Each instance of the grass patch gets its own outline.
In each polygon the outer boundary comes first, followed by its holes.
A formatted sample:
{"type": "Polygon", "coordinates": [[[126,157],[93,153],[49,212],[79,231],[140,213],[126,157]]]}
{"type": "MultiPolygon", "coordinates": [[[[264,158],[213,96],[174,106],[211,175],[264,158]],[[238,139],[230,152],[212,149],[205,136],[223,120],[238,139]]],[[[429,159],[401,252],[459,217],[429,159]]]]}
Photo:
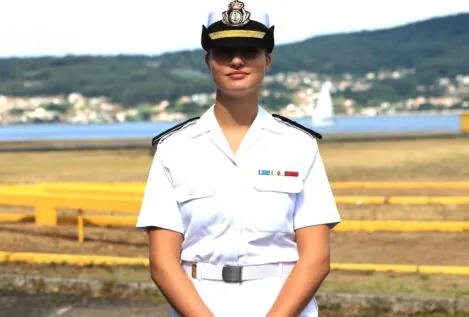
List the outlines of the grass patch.
{"type": "MultiPolygon", "coordinates": [[[[469,160],[469,144],[467,139],[452,139],[433,139],[388,141],[338,142],[328,142],[320,143],[320,149],[331,181],[448,181],[469,180],[469,170],[466,165],[469,160]]],[[[5,182],[66,181],[126,181],[145,182],[151,161],[148,149],[130,150],[101,150],[0,153],[0,165],[9,167],[1,171],[0,181],[5,182]]]]}
{"type": "Polygon", "coordinates": [[[379,141],[361,142],[321,143],[320,147],[331,181],[448,181],[469,180],[469,170],[466,166],[469,159],[469,144],[467,139],[425,139],[421,140],[379,141]]]}
{"type": "Polygon", "coordinates": [[[424,296],[459,297],[469,297],[469,276],[443,275],[405,274],[387,273],[375,273],[349,272],[333,271],[326,279],[321,287],[321,291],[329,292],[362,293],[386,295],[401,295],[424,296]]]}

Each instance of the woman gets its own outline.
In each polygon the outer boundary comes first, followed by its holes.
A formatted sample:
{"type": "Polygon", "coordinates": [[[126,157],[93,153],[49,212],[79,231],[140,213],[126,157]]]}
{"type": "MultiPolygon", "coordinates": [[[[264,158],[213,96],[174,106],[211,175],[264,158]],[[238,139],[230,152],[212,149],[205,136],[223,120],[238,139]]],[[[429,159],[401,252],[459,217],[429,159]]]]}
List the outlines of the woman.
{"type": "Polygon", "coordinates": [[[172,316],[318,316],[317,304],[314,296],[330,269],[329,231],[340,219],[316,140],[318,134],[283,117],[270,115],[258,103],[260,88],[265,74],[271,65],[274,45],[273,26],[269,25],[268,16],[248,11],[242,2],[232,1],[226,11],[209,15],[209,23],[202,29],[202,46],[206,51],[205,60],[216,88],[216,103],[199,118],[193,118],[155,137],[153,141],[156,153],[150,170],[137,226],[149,232],[151,276],[172,307],[172,316]]]}

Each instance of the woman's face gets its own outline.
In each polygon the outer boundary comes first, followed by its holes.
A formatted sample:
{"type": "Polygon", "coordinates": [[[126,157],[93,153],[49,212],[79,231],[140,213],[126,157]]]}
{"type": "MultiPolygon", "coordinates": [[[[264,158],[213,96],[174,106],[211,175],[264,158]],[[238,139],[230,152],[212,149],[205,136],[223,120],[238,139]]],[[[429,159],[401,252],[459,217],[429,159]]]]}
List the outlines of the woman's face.
{"type": "Polygon", "coordinates": [[[268,70],[272,62],[272,58],[270,54],[266,54],[265,49],[247,48],[240,49],[224,48],[211,49],[206,55],[205,60],[211,72],[212,78],[217,87],[225,93],[238,96],[247,94],[259,88],[262,83],[265,74],[268,70]]]}

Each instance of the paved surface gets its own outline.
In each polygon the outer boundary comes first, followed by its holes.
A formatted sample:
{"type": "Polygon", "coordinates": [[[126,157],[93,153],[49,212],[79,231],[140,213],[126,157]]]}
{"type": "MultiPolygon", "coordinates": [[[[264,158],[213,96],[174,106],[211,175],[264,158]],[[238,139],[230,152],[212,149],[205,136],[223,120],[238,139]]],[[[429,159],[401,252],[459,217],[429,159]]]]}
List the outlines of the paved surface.
{"type": "Polygon", "coordinates": [[[79,296],[51,295],[8,294],[0,294],[0,317],[97,317],[164,317],[169,316],[169,310],[167,305],[163,300],[161,304],[138,301],[112,299],[90,298],[79,296]]]}
{"type": "MultiPolygon", "coordinates": [[[[102,298],[92,298],[81,296],[57,295],[2,294],[0,289],[0,317],[169,317],[169,308],[165,302],[155,303],[133,300],[102,298]]],[[[452,315],[442,311],[448,311],[441,308],[435,299],[430,299],[424,303],[420,302],[406,301],[401,298],[392,298],[394,309],[399,308],[395,314],[388,312],[392,310],[388,303],[382,313],[377,313],[376,308],[386,302],[382,298],[373,304],[368,298],[360,304],[364,307],[363,313],[352,305],[352,309],[346,308],[342,309],[322,310],[321,317],[400,317],[411,316],[418,317],[469,316],[467,313],[452,315]],[[417,313],[423,308],[442,312],[433,314],[417,313]],[[368,307],[371,303],[372,310],[368,307]]],[[[346,295],[342,297],[344,303],[348,302],[346,295]]],[[[456,307],[453,301],[449,306],[456,307]]],[[[463,303],[460,307],[467,307],[463,303]]]]}

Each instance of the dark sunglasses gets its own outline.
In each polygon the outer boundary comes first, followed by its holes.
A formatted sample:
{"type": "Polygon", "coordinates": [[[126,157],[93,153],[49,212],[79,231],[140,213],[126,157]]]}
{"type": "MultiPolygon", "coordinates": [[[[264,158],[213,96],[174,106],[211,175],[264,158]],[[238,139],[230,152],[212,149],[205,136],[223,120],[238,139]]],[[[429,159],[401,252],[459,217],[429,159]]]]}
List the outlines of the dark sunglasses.
{"type": "Polygon", "coordinates": [[[240,58],[247,59],[253,59],[257,57],[262,51],[261,49],[257,48],[217,48],[212,50],[214,57],[226,60],[230,60],[235,56],[239,56],[240,58]]]}

